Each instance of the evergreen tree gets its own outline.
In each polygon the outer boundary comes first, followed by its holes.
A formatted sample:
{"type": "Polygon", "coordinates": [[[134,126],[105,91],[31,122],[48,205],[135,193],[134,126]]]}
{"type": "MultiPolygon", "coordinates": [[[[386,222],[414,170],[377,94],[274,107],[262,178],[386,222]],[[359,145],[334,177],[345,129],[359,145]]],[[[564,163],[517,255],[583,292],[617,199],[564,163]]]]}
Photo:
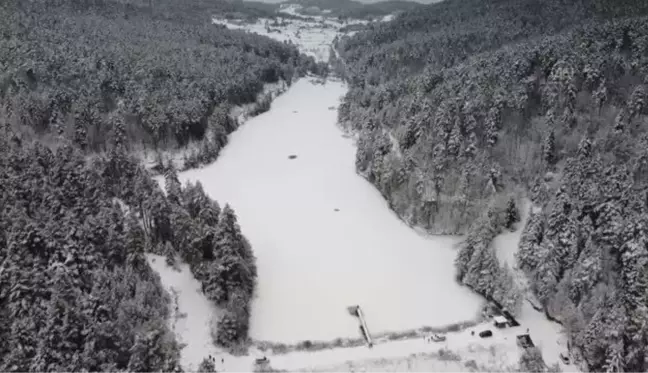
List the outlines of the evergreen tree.
{"type": "Polygon", "coordinates": [[[505,214],[506,214],[505,228],[510,229],[512,228],[513,224],[520,222],[520,215],[514,199],[512,196],[507,203],[505,214]]]}
{"type": "Polygon", "coordinates": [[[532,347],[523,349],[519,362],[519,371],[522,372],[541,373],[545,372],[545,364],[542,355],[541,351],[536,347],[532,347]]]}
{"type": "Polygon", "coordinates": [[[181,196],[182,188],[181,184],[178,178],[177,172],[172,162],[169,162],[164,175],[165,179],[165,189],[168,199],[173,203],[179,204],[181,196]]]}
{"type": "Polygon", "coordinates": [[[555,137],[553,129],[549,133],[545,140],[543,147],[543,159],[546,165],[550,167],[556,163],[556,154],[555,137]]]}
{"type": "Polygon", "coordinates": [[[216,371],[214,362],[212,361],[208,358],[204,358],[200,364],[198,368],[198,372],[213,373],[217,372],[216,371]]]}
{"type": "Polygon", "coordinates": [[[452,128],[452,130],[449,136],[448,144],[447,146],[448,154],[452,156],[458,156],[461,148],[462,142],[462,137],[459,125],[455,124],[452,128]]]}

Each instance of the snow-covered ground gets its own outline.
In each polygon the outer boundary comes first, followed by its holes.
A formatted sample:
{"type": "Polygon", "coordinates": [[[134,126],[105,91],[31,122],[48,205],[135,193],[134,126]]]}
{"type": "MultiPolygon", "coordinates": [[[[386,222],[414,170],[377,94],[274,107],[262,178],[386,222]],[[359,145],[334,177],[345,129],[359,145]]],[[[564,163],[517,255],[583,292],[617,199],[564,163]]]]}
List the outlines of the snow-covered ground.
{"type": "Polygon", "coordinates": [[[273,368],[294,371],[348,371],[350,365],[359,370],[404,370],[435,371],[467,371],[466,363],[473,359],[482,369],[502,371],[516,366],[519,358],[515,335],[520,330],[510,329],[493,329],[490,324],[486,323],[459,332],[446,334],[447,339],[443,342],[427,343],[422,338],[418,338],[378,343],[371,349],[365,346],[359,347],[334,349],[315,352],[297,352],[269,357],[273,368]],[[477,333],[488,328],[493,331],[493,337],[484,339],[470,333],[474,330],[477,333]],[[413,369],[412,364],[417,365],[418,369],[413,369]],[[404,369],[409,365],[409,369],[404,369]]]}
{"type": "Polygon", "coordinates": [[[362,305],[371,332],[392,331],[417,328],[425,325],[440,326],[475,318],[482,299],[454,282],[455,239],[446,237],[429,238],[415,232],[397,218],[379,193],[367,182],[355,173],[355,145],[336,127],[336,112],[328,107],[337,106],[346,88],[343,83],[333,80],[322,86],[303,79],[274,101],[270,111],[250,120],[232,135],[230,142],[216,162],[204,168],[180,173],[181,182],[200,181],[209,195],[222,203],[230,203],[237,213],[243,232],[250,241],[258,258],[259,276],[257,295],[252,308],[251,338],[289,343],[304,340],[330,340],[340,337],[358,337],[358,323],[347,311],[346,307],[357,304],[362,305]],[[293,153],[297,159],[287,159],[293,153]]]}

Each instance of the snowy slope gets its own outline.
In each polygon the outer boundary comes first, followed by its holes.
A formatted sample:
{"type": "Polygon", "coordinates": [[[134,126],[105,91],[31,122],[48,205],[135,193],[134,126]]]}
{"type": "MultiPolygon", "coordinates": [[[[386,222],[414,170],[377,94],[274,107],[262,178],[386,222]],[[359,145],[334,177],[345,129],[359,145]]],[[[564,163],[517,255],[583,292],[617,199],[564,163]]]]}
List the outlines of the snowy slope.
{"type": "Polygon", "coordinates": [[[562,326],[547,319],[543,313],[534,309],[528,299],[535,299],[528,288],[528,286],[525,275],[518,269],[515,257],[523,229],[529,216],[531,210],[536,208],[532,206],[530,201],[525,199],[520,209],[522,221],[518,225],[518,229],[513,232],[505,232],[496,237],[493,243],[497,257],[501,264],[507,264],[513,271],[517,282],[520,288],[525,290],[527,299],[524,301],[520,315],[518,319],[524,329],[528,328],[531,337],[536,345],[540,347],[546,364],[550,365],[558,363],[563,371],[577,371],[578,369],[573,365],[565,365],[560,361],[559,354],[567,352],[566,337],[563,333],[562,326]]]}

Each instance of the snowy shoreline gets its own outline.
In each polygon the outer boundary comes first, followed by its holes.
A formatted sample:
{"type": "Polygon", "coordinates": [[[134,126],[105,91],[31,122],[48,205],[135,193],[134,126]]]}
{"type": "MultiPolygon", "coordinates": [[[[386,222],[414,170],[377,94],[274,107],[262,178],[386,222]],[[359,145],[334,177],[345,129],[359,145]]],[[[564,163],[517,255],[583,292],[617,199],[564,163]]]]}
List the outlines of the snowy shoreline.
{"type": "MultiPolygon", "coordinates": [[[[281,355],[299,351],[308,351],[312,352],[335,348],[344,348],[366,346],[365,338],[359,337],[357,338],[337,338],[333,340],[325,341],[315,341],[307,340],[292,344],[286,344],[269,341],[260,341],[252,340],[251,345],[257,348],[261,351],[269,351],[276,355],[281,355]]],[[[485,320],[480,317],[475,317],[475,319],[451,324],[444,326],[425,326],[414,329],[395,331],[388,331],[371,334],[377,344],[404,340],[421,338],[431,333],[453,333],[463,331],[469,328],[475,327],[485,320]]]]}

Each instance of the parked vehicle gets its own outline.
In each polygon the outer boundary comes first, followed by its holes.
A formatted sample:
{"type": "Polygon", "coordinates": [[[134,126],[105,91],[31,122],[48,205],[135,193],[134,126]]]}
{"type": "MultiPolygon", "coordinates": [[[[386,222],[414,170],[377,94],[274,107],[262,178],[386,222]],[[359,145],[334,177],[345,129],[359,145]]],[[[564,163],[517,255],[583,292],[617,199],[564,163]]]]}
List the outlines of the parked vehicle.
{"type": "Polygon", "coordinates": [[[263,358],[259,358],[255,359],[255,363],[259,365],[265,364],[269,362],[268,358],[265,355],[263,358]]]}
{"type": "Polygon", "coordinates": [[[564,365],[569,365],[570,363],[570,361],[569,357],[562,353],[559,356],[564,365]]]}
{"type": "Polygon", "coordinates": [[[441,342],[446,340],[446,336],[445,335],[441,335],[434,333],[425,337],[426,342],[430,343],[431,342],[441,342]]]}
{"type": "Polygon", "coordinates": [[[491,330],[484,330],[479,333],[479,337],[484,338],[492,337],[493,334],[491,330]]]}

